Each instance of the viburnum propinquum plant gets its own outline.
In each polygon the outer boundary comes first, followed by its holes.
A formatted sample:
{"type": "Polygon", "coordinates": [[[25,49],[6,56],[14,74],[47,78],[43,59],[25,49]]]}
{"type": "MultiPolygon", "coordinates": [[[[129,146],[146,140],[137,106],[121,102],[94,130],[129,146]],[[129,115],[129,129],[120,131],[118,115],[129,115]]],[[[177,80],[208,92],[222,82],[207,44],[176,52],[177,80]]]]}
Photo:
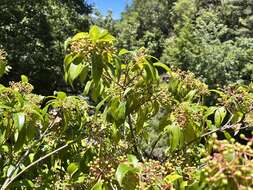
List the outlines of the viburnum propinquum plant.
{"type": "MultiPolygon", "coordinates": [[[[83,95],[89,96],[89,101],[94,108],[93,120],[100,120],[100,130],[104,129],[103,139],[96,152],[97,158],[91,163],[90,174],[96,182],[92,189],[161,189],[186,188],[191,185],[186,181],[194,178],[188,174],[183,171],[197,169],[197,164],[201,164],[201,156],[196,155],[205,150],[201,140],[206,141],[211,134],[218,131],[225,132],[227,137],[232,137],[225,129],[239,130],[240,123],[245,115],[249,114],[250,110],[240,111],[231,110],[218,101],[228,95],[226,90],[210,90],[191,73],[178,70],[172,71],[165,65],[155,58],[147,54],[144,48],[134,51],[129,51],[125,49],[117,50],[114,46],[116,39],[105,30],[93,26],[88,33],[79,33],[65,43],[67,53],[64,63],[66,81],[73,86],[78,83],[84,86],[83,95]],[[154,180],[142,181],[143,172],[147,172],[142,166],[148,165],[147,159],[155,159],[161,167],[154,170],[150,169],[150,173],[144,176],[154,176],[154,180]],[[163,163],[174,162],[170,155],[177,151],[179,168],[168,170],[163,163]],[[134,163],[128,160],[127,164],[121,163],[117,168],[117,156],[123,156],[132,154],[136,156],[134,163]],[[213,93],[217,93],[220,97],[213,106],[207,106],[205,99],[213,93]],[[123,179],[128,180],[127,184],[122,183],[123,179]],[[160,72],[167,74],[160,76],[160,72]],[[116,170],[115,176],[112,173],[116,170]],[[144,164],[138,165],[139,162],[144,164]]],[[[98,144],[100,140],[95,140],[98,144]]]]}
{"type": "Polygon", "coordinates": [[[141,48],[135,51],[119,50],[114,46],[116,39],[106,31],[94,25],[88,33],[80,32],[65,42],[66,54],[64,61],[64,77],[67,83],[73,88],[84,89],[82,94],[69,96],[63,92],[57,92],[53,95],[46,97],[38,95],[32,93],[33,87],[26,76],[21,75],[21,82],[11,82],[8,87],[0,85],[0,178],[1,190],[10,189],[63,189],[108,190],[146,190],[229,189],[233,190],[246,189],[252,189],[253,170],[252,165],[252,140],[251,127],[253,123],[253,86],[230,85],[224,89],[210,89],[190,72],[178,70],[172,70],[152,56],[148,55],[145,48],[141,48]],[[217,133],[220,138],[213,138],[217,133]],[[245,144],[239,144],[238,139],[245,144]]]}

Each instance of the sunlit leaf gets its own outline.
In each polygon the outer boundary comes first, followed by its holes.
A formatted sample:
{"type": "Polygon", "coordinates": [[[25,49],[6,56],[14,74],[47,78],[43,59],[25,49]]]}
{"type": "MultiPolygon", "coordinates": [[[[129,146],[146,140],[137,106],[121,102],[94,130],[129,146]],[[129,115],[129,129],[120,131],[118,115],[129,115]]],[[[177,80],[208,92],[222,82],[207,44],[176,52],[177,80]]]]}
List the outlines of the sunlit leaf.
{"type": "Polygon", "coordinates": [[[69,173],[69,175],[73,176],[77,171],[79,168],[79,164],[75,162],[72,163],[71,162],[67,168],[67,172],[69,173]]]}
{"type": "Polygon", "coordinates": [[[22,112],[18,112],[20,113],[14,113],[13,117],[14,121],[14,125],[19,129],[19,131],[23,128],[25,121],[25,114],[22,112]]]}
{"type": "Polygon", "coordinates": [[[225,108],[223,107],[219,107],[215,112],[215,116],[214,120],[215,118],[215,123],[216,127],[220,127],[225,117],[227,112],[225,108]]]}

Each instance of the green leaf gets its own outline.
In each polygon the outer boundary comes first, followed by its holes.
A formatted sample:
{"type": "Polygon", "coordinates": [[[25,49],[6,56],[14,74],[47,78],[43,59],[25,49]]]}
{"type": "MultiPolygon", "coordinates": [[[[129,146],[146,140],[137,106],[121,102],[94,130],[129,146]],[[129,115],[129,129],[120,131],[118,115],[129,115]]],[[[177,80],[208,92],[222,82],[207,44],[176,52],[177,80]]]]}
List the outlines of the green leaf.
{"type": "Polygon", "coordinates": [[[197,94],[197,90],[195,89],[196,90],[192,90],[189,92],[188,93],[185,97],[184,99],[190,101],[192,101],[193,100],[195,95],[197,94]]]}
{"type": "Polygon", "coordinates": [[[170,74],[172,73],[171,69],[166,65],[165,64],[160,62],[157,62],[153,64],[155,67],[161,67],[162,68],[170,74]]]}
{"type": "Polygon", "coordinates": [[[99,103],[96,107],[96,112],[99,112],[100,109],[111,96],[108,96],[101,101],[99,103]]]}
{"type": "Polygon", "coordinates": [[[119,182],[120,186],[122,186],[122,182],[124,178],[125,176],[126,178],[127,173],[130,172],[136,173],[137,171],[137,169],[130,166],[126,164],[120,164],[117,169],[116,172],[115,176],[117,181],[119,182]]]}
{"type": "Polygon", "coordinates": [[[174,172],[169,175],[165,177],[165,182],[170,184],[174,182],[179,179],[182,179],[182,176],[174,172]]]}
{"type": "Polygon", "coordinates": [[[6,130],[1,131],[0,129],[0,147],[5,140],[6,132],[6,130]]]}
{"type": "Polygon", "coordinates": [[[170,147],[171,150],[173,151],[178,148],[183,144],[183,135],[179,126],[174,124],[166,126],[164,130],[170,135],[169,141],[170,147]]]}
{"type": "Polygon", "coordinates": [[[128,159],[129,164],[130,162],[136,169],[138,166],[138,160],[136,156],[132,155],[128,155],[127,157],[128,159]]]}
{"type": "Polygon", "coordinates": [[[92,26],[89,31],[89,35],[91,40],[94,42],[96,42],[99,38],[101,33],[101,29],[97,26],[92,26]]]}
{"type": "Polygon", "coordinates": [[[100,31],[102,32],[99,37],[99,41],[110,42],[112,43],[116,40],[115,37],[110,34],[109,33],[107,30],[102,30],[104,31],[100,31]]]}
{"type": "Polygon", "coordinates": [[[147,78],[145,79],[150,80],[156,80],[156,77],[154,68],[150,63],[146,63],[143,65],[147,74],[147,78]]]}
{"type": "Polygon", "coordinates": [[[91,70],[92,78],[95,84],[97,84],[100,80],[103,70],[103,65],[102,56],[94,54],[92,56],[92,68],[91,70]]]}
{"type": "Polygon", "coordinates": [[[15,138],[16,142],[14,146],[14,150],[17,151],[21,149],[25,143],[26,142],[26,138],[27,134],[26,135],[26,130],[25,128],[21,128],[23,129],[19,132],[16,132],[15,134],[15,138]]]}
{"type": "Polygon", "coordinates": [[[146,114],[141,108],[140,108],[138,112],[136,124],[136,133],[139,134],[140,134],[143,128],[146,117],[145,118],[146,114]]]}
{"type": "Polygon", "coordinates": [[[84,96],[88,95],[89,92],[92,84],[93,84],[92,81],[88,81],[85,86],[83,93],[84,96]]]}
{"type": "Polygon", "coordinates": [[[78,40],[83,38],[87,38],[88,37],[88,33],[86,32],[79,32],[81,33],[77,33],[71,40],[73,41],[78,40]]]}
{"type": "Polygon", "coordinates": [[[64,92],[60,91],[55,93],[57,94],[56,95],[58,99],[62,100],[66,98],[67,96],[68,95],[64,92]]]}
{"type": "Polygon", "coordinates": [[[1,61],[0,62],[0,78],[4,75],[6,70],[6,66],[5,62],[1,61]]]}
{"type": "Polygon", "coordinates": [[[82,71],[84,66],[82,64],[78,64],[78,65],[72,63],[72,65],[71,63],[68,71],[68,77],[69,75],[68,80],[71,85],[75,79],[80,75],[82,71]]]}
{"type": "Polygon", "coordinates": [[[25,83],[28,83],[29,81],[27,76],[25,75],[21,75],[21,81],[25,83]]]}
{"type": "Polygon", "coordinates": [[[227,112],[225,108],[223,107],[219,107],[215,112],[215,116],[214,120],[215,118],[215,123],[216,127],[220,127],[225,117],[227,112]]]}
{"type": "Polygon", "coordinates": [[[16,127],[17,127],[19,131],[23,128],[25,121],[25,114],[22,112],[18,112],[20,113],[14,113],[13,117],[14,121],[15,128],[16,127]]]}
{"type": "Polygon", "coordinates": [[[12,173],[14,172],[15,168],[13,165],[10,165],[7,171],[7,177],[11,177],[12,173]]]}
{"type": "Polygon", "coordinates": [[[65,39],[64,45],[64,49],[66,52],[69,45],[70,44],[72,39],[71,38],[70,36],[69,39],[68,37],[66,41],[65,39]]]}
{"type": "Polygon", "coordinates": [[[82,70],[80,74],[79,73],[79,78],[81,83],[84,83],[88,75],[89,71],[89,66],[85,65],[82,70]]]}
{"type": "Polygon", "coordinates": [[[72,164],[71,162],[67,168],[67,172],[69,173],[69,175],[73,176],[77,171],[79,168],[79,164],[77,162],[73,162],[72,164]]]}
{"type": "Polygon", "coordinates": [[[239,122],[243,119],[244,114],[243,113],[238,111],[238,112],[233,113],[232,120],[231,118],[231,123],[235,124],[239,122]]]}
{"type": "Polygon", "coordinates": [[[226,137],[227,140],[231,140],[232,138],[232,136],[226,131],[223,132],[225,137],[226,137]]]}
{"type": "Polygon", "coordinates": [[[117,116],[116,120],[124,120],[125,119],[126,111],[126,102],[121,102],[119,106],[116,111],[117,113],[117,115],[116,118],[117,116]]]}
{"type": "Polygon", "coordinates": [[[209,107],[206,112],[204,116],[205,118],[209,118],[207,117],[211,115],[217,110],[217,107],[209,107]]]}
{"type": "Polygon", "coordinates": [[[74,60],[76,58],[80,55],[78,54],[77,53],[74,57],[72,54],[69,54],[65,56],[64,61],[64,68],[66,73],[70,65],[74,60]]]}
{"type": "Polygon", "coordinates": [[[97,183],[90,189],[93,190],[103,190],[103,182],[101,180],[97,181],[97,183]]]}
{"type": "Polygon", "coordinates": [[[128,54],[130,52],[126,49],[121,49],[119,52],[119,57],[121,55],[128,54]]]}

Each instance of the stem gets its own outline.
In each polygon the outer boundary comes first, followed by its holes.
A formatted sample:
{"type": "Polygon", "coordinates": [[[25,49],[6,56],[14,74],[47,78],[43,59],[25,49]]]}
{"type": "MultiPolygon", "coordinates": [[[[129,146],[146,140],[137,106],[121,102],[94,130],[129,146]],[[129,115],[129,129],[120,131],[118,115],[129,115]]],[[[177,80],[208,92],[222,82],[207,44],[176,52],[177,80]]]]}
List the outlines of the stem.
{"type": "Polygon", "coordinates": [[[39,142],[44,138],[47,133],[54,125],[56,123],[55,120],[47,127],[47,128],[38,140],[33,143],[27,151],[26,149],[26,151],[20,158],[18,162],[15,166],[14,168],[10,174],[11,175],[7,178],[2,186],[1,190],[7,185],[8,186],[11,182],[12,177],[13,179],[13,174],[14,174],[20,165],[26,158],[29,154],[32,148],[39,142]]]}
{"type": "Polygon", "coordinates": [[[142,161],[143,160],[142,157],[141,153],[139,152],[136,138],[134,130],[132,123],[132,120],[130,114],[128,116],[128,122],[130,129],[131,134],[133,142],[134,149],[137,155],[138,159],[142,161]]]}
{"type": "MultiPolygon", "coordinates": [[[[185,148],[190,145],[194,142],[205,137],[210,135],[219,131],[222,132],[226,130],[227,129],[233,128],[233,125],[227,125],[229,126],[224,126],[221,128],[216,129],[212,131],[210,131],[206,133],[205,133],[199,137],[198,137],[194,139],[188,143],[186,144],[184,148],[185,148]]],[[[240,130],[250,128],[253,126],[246,126],[239,129],[240,130]]]]}
{"type": "Polygon", "coordinates": [[[3,190],[7,189],[7,188],[13,181],[27,170],[31,168],[33,166],[45,159],[54,154],[64,149],[69,146],[70,143],[69,143],[67,144],[66,144],[63,146],[57,149],[52,152],[47,154],[44,156],[33,162],[27,166],[21,171],[16,175],[15,176],[10,178],[7,183],[6,181],[5,183],[1,188],[1,190],[3,190]]]}
{"type": "Polygon", "coordinates": [[[150,151],[149,157],[151,157],[156,146],[162,137],[163,135],[163,133],[160,133],[160,134],[152,146],[151,153],[150,151]]]}

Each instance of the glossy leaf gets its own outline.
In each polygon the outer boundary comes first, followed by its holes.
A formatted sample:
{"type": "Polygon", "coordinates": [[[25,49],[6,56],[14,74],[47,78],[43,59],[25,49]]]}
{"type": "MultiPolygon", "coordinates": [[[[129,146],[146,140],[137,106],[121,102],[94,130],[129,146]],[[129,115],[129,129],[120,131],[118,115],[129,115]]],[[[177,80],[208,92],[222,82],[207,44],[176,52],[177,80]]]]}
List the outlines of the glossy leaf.
{"type": "Polygon", "coordinates": [[[227,112],[225,108],[223,107],[218,108],[215,112],[215,116],[214,120],[215,118],[215,123],[216,127],[220,127],[225,117],[227,112]]]}
{"type": "Polygon", "coordinates": [[[19,129],[17,130],[21,131],[25,123],[25,114],[22,112],[18,112],[20,113],[14,113],[13,117],[14,119],[14,125],[19,129]]]}
{"type": "Polygon", "coordinates": [[[137,172],[137,169],[132,167],[133,166],[130,166],[126,164],[120,164],[117,169],[116,172],[115,176],[117,181],[118,181],[121,186],[122,186],[122,183],[125,176],[126,178],[127,173],[129,172],[133,172],[133,173],[137,172]]]}
{"type": "Polygon", "coordinates": [[[78,171],[79,167],[79,164],[75,162],[72,163],[71,162],[67,168],[67,172],[70,173],[68,174],[72,176],[78,171]]]}

